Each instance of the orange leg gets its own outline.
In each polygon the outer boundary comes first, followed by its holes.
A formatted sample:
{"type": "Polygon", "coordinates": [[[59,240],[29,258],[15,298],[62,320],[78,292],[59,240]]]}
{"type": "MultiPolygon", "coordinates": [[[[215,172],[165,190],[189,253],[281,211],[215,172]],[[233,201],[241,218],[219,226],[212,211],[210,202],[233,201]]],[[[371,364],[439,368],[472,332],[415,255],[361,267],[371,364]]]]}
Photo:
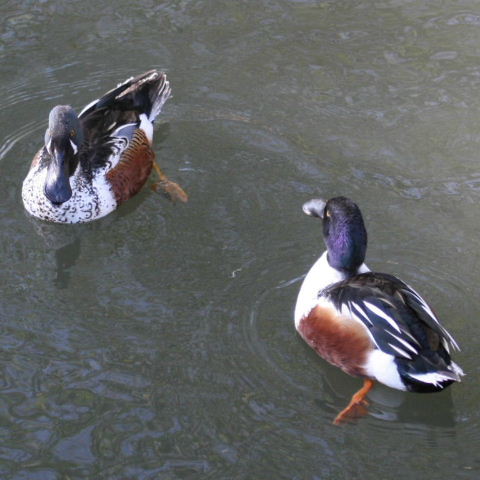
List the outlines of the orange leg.
{"type": "Polygon", "coordinates": [[[153,167],[157,173],[159,177],[159,181],[152,185],[152,189],[157,192],[162,189],[167,196],[174,202],[179,201],[184,203],[188,201],[188,196],[184,190],[176,183],[168,179],[157,163],[153,160],[153,167]]]}
{"type": "Polygon", "coordinates": [[[365,379],[363,387],[357,392],[353,395],[351,400],[348,406],[338,414],[333,423],[337,425],[341,424],[345,421],[353,418],[357,418],[366,414],[367,412],[366,406],[369,404],[365,397],[368,393],[373,387],[375,383],[372,379],[365,379]]]}

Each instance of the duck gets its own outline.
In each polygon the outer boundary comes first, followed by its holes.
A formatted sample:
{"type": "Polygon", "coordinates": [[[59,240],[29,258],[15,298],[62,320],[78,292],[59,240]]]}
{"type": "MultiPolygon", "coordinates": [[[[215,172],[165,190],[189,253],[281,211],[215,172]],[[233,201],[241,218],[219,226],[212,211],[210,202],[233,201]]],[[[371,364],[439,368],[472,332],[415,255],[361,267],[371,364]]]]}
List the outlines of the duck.
{"type": "Polygon", "coordinates": [[[338,425],[365,415],[368,407],[367,395],[377,382],[397,390],[424,393],[441,391],[453,383],[461,381],[464,372],[450,357],[451,352],[459,350],[459,346],[451,335],[441,324],[435,313],[419,293],[394,275],[371,271],[365,263],[367,244],[367,233],[361,211],[351,199],[341,196],[326,200],[315,198],[303,204],[303,213],[321,220],[323,236],[326,248],[307,273],[299,290],[294,313],[295,327],[301,338],[324,359],[350,375],[364,379],[362,388],[352,396],[350,403],[333,420],[338,425]]]}
{"type": "Polygon", "coordinates": [[[69,105],[57,105],[50,112],[43,145],[34,157],[22,186],[22,198],[25,209],[33,216],[42,220],[59,223],[84,223],[104,217],[140,191],[154,168],[160,180],[151,187],[156,191],[162,191],[173,201],[187,202],[188,197],[180,185],[170,180],[155,161],[155,154],[152,148],[154,122],[171,94],[170,84],[165,73],[155,70],[150,70],[142,74],[129,78],[83,108],[79,114],[69,105]]]}

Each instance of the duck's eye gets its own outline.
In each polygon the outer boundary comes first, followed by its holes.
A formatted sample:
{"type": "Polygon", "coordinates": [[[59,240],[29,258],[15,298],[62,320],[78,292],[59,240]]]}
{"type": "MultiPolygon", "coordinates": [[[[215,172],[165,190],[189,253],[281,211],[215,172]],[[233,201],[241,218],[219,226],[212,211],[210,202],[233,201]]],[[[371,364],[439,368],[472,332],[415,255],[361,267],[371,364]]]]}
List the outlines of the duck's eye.
{"type": "Polygon", "coordinates": [[[76,135],[76,131],[75,129],[71,129],[70,134],[71,137],[75,137],[76,135]]]}
{"type": "Polygon", "coordinates": [[[325,216],[329,218],[331,217],[330,211],[328,210],[325,211],[325,216]]]}

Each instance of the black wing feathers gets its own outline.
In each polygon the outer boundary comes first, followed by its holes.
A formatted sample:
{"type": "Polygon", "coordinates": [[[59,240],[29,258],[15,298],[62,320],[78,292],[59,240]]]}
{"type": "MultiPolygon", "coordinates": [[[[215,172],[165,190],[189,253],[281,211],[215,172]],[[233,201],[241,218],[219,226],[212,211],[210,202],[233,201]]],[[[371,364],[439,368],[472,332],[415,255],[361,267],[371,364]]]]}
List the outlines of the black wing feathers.
{"type": "Polygon", "coordinates": [[[319,295],[329,298],[338,310],[347,308],[353,316],[362,322],[368,329],[374,342],[379,349],[398,358],[411,359],[421,353],[423,355],[429,351],[439,351],[449,344],[458,348],[450,335],[440,324],[424,300],[412,289],[406,284],[394,276],[381,273],[369,272],[352,277],[342,282],[337,283],[322,291],[319,295]]]}
{"type": "Polygon", "coordinates": [[[80,113],[79,117],[84,131],[85,141],[80,153],[80,161],[86,173],[90,170],[103,166],[114,149],[111,134],[122,125],[139,123],[139,114],[144,113],[149,117],[160,87],[165,84],[165,75],[158,73],[155,69],[128,80],[108,92],[99,99],[88,106],[80,113]]]}
{"type": "Polygon", "coordinates": [[[158,84],[163,83],[165,77],[152,70],[126,81],[109,91],[96,101],[82,111],[78,117],[85,119],[92,113],[99,110],[110,108],[114,105],[117,110],[125,111],[134,110],[144,112],[149,115],[154,100],[155,100],[158,84]]]}

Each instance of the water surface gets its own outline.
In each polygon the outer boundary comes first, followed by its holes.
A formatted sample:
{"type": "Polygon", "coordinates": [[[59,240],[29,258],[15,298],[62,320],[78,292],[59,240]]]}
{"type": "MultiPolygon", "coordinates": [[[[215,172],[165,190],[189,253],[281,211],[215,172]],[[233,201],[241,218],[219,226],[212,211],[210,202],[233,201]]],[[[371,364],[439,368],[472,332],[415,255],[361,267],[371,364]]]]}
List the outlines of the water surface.
{"type": "Polygon", "coordinates": [[[278,479],[479,478],[479,445],[478,314],[480,172],[479,168],[480,12],[477,2],[319,1],[196,2],[192,0],[119,2],[4,1],[0,8],[0,188],[1,256],[0,316],[0,479],[278,479]],[[379,386],[370,396],[369,415],[353,425],[337,428],[330,423],[361,383],[325,363],[306,347],[293,330],[293,307],[303,275],[323,249],[319,224],[301,213],[301,204],[313,196],[341,195],[351,196],[364,211],[370,240],[368,262],[372,268],[397,274],[424,294],[463,349],[455,358],[468,374],[464,382],[436,395],[405,394],[379,386]],[[78,109],[125,78],[153,67],[166,70],[174,92],[158,124],[154,144],[160,166],[190,193],[189,205],[173,205],[147,188],[121,209],[92,224],[74,226],[48,225],[31,219],[23,210],[19,191],[31,159],[41,145],[50,107],[68,102],[78,109]]]}

